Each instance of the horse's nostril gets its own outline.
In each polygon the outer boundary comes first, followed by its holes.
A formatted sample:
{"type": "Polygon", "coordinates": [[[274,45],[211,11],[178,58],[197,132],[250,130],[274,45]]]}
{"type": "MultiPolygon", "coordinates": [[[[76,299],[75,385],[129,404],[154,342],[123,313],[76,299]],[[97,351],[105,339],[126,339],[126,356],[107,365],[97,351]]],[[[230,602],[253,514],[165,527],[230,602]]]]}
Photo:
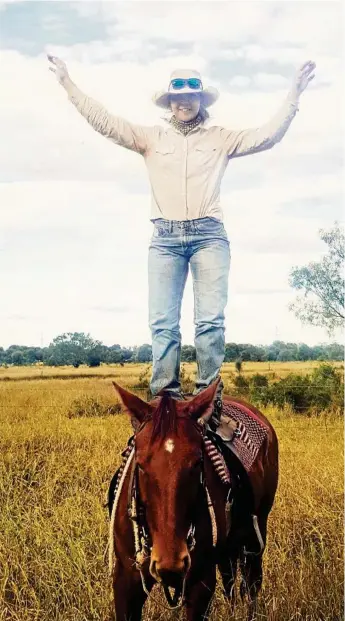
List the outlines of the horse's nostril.
{"type": "Polygon", "coordinates": [[[151,562],[150,571],[151,575],[157,580],[161,581],[166,584],[170,586],[176,586],[185,577],[189,570],[191,565],[191,562],[189,554],[187,554],[177,562],[167,564],[163,562],[157,563],[154,561],[151,562]]]}
{"type": "Polygon", "coordinates": [[[190,569],[191,563],[191,559],[188,550],[187,545],[183,545],[173,553],[168,554],[169,550],[167,551],[163,549],[163,554],[160,549],[153,547],[151,555],[151,560],[149,570],[151,575],[156,581],[165,583],[173,586],[174,583],[178,584],[186,575],[190,569]]]}

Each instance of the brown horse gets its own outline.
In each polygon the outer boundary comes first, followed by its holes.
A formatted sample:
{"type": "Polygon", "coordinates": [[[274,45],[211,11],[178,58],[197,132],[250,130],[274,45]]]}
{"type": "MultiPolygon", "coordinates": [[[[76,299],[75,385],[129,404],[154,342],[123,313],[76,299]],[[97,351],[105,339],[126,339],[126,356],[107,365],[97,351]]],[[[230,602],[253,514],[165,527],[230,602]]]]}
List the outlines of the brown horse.
{"type": "MultiPolygon", "coordinates": [[[[109,495],[111,516],[110,539],[115,607],[117,621],[141,621],[144,603],[155,583],[160,583],[170,607],[186,605],[188,621],[207,620],[216,584],[216,568],[218,564],[222,578],[225,594],[234,606],[234,585],[238,562],[242,572],[241,596],[248,595],[250,620],[256,617],[256,599],[262,583],[262,555],[266,541],[267,519],[273,504],[278,478],[278,445],[275,432],[265,417],[253,407],[247,405],[268,431],[249,475],[230,451],[227,461],[231,478],[231,487],[222,480],[205,448],[206,424],[212,415],[218,380],[196,396],[184,401],[178,401],[165,394],[148,403],[113,383],[126,409],[138,426],[131,445],[127,448],[127,460],[117,481],[114,506],[114,488],[109,495]]],[[[244,402],[230,400],[240,408],[244,402]]],[[[224,405],[231,398],[223,396],[224,405]]]]}

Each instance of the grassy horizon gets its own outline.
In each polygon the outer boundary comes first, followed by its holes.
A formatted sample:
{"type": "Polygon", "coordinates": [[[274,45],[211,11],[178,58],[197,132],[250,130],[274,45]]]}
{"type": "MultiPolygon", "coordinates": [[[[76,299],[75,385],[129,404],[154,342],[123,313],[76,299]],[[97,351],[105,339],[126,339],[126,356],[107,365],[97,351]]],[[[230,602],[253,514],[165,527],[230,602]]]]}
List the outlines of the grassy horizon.
{"type": "MultiPolygon", "coordinates": [[[[0,367],[0,381],[27,379],[48,379],[52,377],[73,379],[86,376],[96,377],[116,377],[126,381],[135,383],[135,378],[151,369],[153,363],[125,363],[123,367],[119,363],[109,364],[101,363],[100,367],[90,367],[86,365],[80,365],[77,369],[70,365],[56,367],[46,366],[39,363],[31,366],[12,366],[0,367]]],[[[256,362],[246,361],[242,363],[242,375],[249,375],[260,372],[269,376],[274,374],[281,378],[292,372],[303,374],[310,373],[321,364],[321,361],[294,361],[282,362],[278,361],[256,362]]],[[[196,362],[181,362],[181,369],[184,374],[194,377],[196,370],[196,362]]],[[[230,373],[236,373],[235,361],[222,364],[222,375],[225,379],[230,373]]],[[[325,361],[336,368],[343,369],[345,363],[337,361],[325,361]]]]}

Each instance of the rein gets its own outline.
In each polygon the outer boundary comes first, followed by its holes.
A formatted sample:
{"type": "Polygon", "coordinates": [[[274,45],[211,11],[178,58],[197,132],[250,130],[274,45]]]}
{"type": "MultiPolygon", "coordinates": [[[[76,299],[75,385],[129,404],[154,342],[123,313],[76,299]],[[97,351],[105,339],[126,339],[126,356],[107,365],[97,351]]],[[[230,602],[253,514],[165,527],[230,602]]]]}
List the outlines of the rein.
{"type": "MultiPolygon", "coordinates": [[[[111,515],[109,535],[109,571],[111,576],[116,566],[116,558],[114,546],[114,530],[116,514],[119,500],[125,479],[131,466],[128,490],[127,507],[128,516],[131,521],[133,530],[135,553],[135,565],[140,574],[143,589],[146,595],[162,607],[162,603],[157,601],[147,587],[143,570],[143,565],[150,556],[152,546],[148,529],[145,520],[145,513],[140,501],[137,476],[138,470],[135,458],[135,435],[123,453],[124,461],[120,469],[118,479],[114,493],[114,502],[111,515]]],[[[204,451],[208,456],[222,482],[229,486],[229,490],[225,509],[227,518],[229,518],[232,502],[230,498],[231,490],[231,481],[230,474],[223,457],[212,442],[206,437],[206,425],[199,420],[196,425],[202,436],[204,451]]],[[[205,493],[207,506],[211,523],[212,541],[213,548],[217,546],[218,534],[217,522],[213,503],[206,482],[204,467],[201,472],[200,483],[205,493]]],[[[169,588],[163,584],[164,592],[169,606],[163,604],[164,608],[169,610],[181,608],[183,606],[186,578],[185,574],[180,592],[176,589],[174,595],[170,594],[169,588]]],[[[192,520],[187,535],[187,546],[190,553],[196,545],[195,534],[195,525],[192,520]]],[[[137,435],[146,424],[147,421],[142,423],[136,432],[137,435]]]]}

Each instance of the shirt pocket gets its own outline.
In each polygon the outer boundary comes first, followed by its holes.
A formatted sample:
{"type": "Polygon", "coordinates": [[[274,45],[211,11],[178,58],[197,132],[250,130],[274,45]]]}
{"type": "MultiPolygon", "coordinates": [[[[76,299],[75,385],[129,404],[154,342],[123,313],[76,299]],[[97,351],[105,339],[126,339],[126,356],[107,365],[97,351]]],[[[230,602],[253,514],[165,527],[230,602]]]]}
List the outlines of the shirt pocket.
{"type": "Polygon", "coordinates": [[[157,156],[170,156],[174,154],[175,152],[175,145],[167,143],[162,143],[157,145],[156,144],[155,151],[157,156]]]}
{"type": "Polygon", "coordinates": [[[165,180],[170,177],[173,167],[176,161],[175,145],[169,143],[169,141],[160,143],[155,146],[154,160],[155,162],[154,166],[158,175],[163,175],[165,180]]]}
{"type": "Polygon", "coordinates": [[[216,155],[217,147],[207,144],[200,144],[195,147],[195,156],[198,164],[205,166],[213,166],[216,160],[216,155]]]}

